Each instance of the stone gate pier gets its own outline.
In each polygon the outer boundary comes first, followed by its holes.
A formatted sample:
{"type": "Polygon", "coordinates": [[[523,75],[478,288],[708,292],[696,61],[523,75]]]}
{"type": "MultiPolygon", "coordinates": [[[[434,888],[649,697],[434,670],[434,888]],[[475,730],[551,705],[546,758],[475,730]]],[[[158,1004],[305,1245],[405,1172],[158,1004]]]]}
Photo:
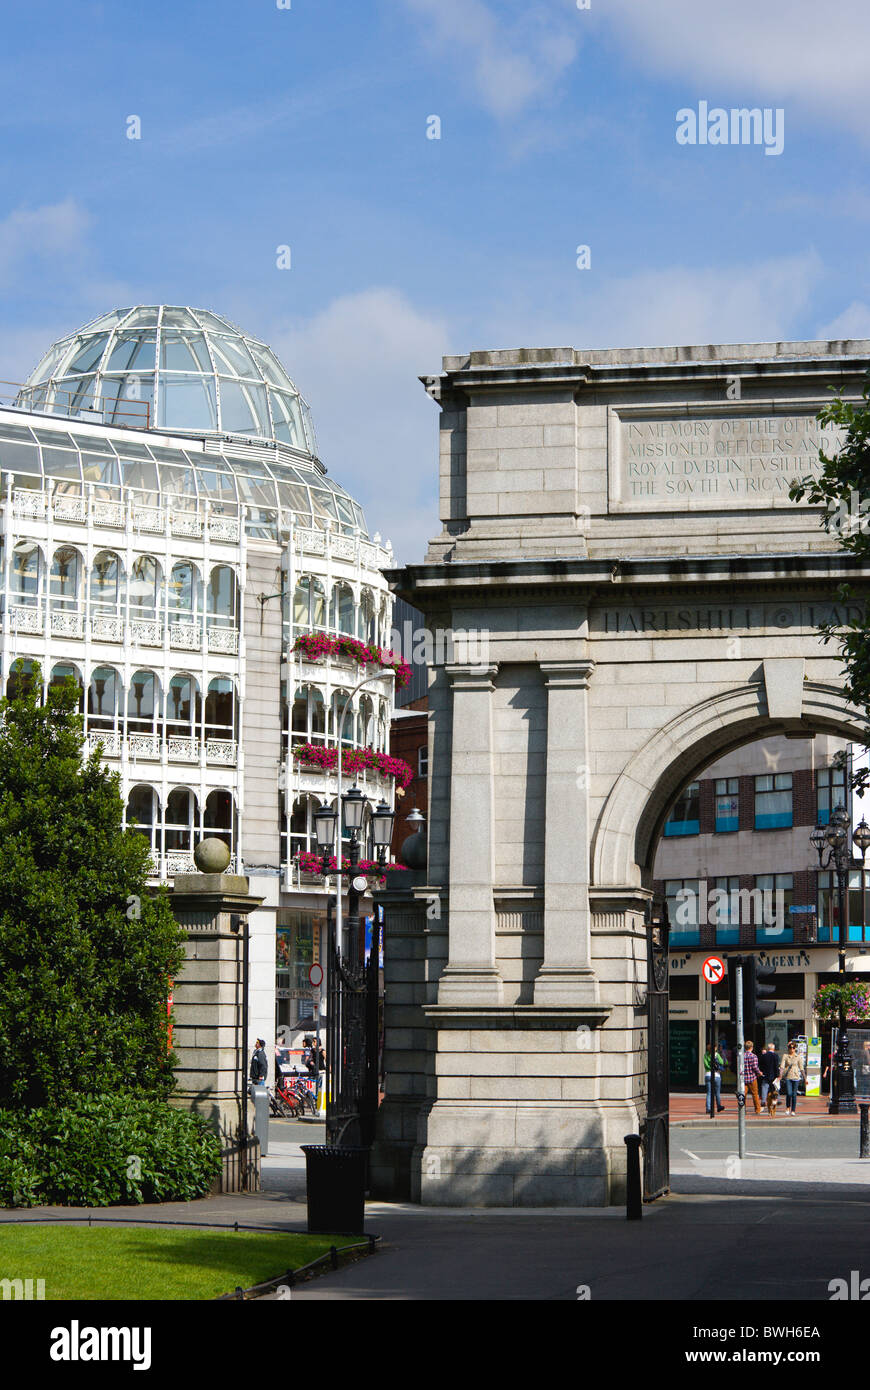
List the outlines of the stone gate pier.
{"type": "Polygon", "coordinates": [[[836,450],[838,437],[815,420],[833,386],[858,400],[870,365],[870,341],[790,343],[582,352],[571,349],[474,353],[444,359],[442,373],[424,382],[440,411],[442,528],[423,561],[390,574],[394,589],[422,611],[446,658],[429,671],[430,781],[428,868],[388,894],[386,936],[386,1090],[372,1172],[378,1193],[444,1205],[601,1205],[623,1200],[626,1133],[644,1131],[651,1069],[647,967],[647,921],[655,848],[671,802],[705,765],[740,744],[778,733],[806,739],[819,730],[858,739],[865,720],[844,698],[836,649],[819,641],[817,624],[850,616],[834,599],[841,582],[868,583],[870,574],[821,529],[819,511],[788,500],[791,480],[819,469],[818,449],[836,450]]]}

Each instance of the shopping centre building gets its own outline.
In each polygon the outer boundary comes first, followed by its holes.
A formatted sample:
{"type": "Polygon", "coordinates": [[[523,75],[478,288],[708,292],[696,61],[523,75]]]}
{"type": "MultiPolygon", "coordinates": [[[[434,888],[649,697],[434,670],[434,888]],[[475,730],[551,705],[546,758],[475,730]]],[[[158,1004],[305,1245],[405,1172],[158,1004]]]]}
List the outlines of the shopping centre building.
{"type": "Polygon", "coordinates": [[[319,458],[309,408],[269,347],[214,313],[184,307],[139,306],[106,314],[53,345],[25,383],[0,402],[3,606],[0,681],[10,695],[38,661],[46,683],[72,676],[80,688],[87,740],[119,774],[126,819],[150,840],[155,883],[192,871],[194,846],[203,835],[222,837],[231,849],[231,871],[246,875],[262,905],[251,917],[250,1033],[269,1037],[311,1011],[308,969],[320,953],[326,891],[320,877],[302,872],[300,854],[316,849],[312,810],[336,796],[335,774],[317,762],[320,750],[337,740],[344,710],[342,744],[357,751],[357,780],[370,805],[392,800],[396,779],[387,762],[394,675],[387,659],[365,662],[339,635],[386,650],[390,644],[392,600],[381,570],[393,562],[389,544],[369,535],[361,508],[329,475],[319,458]],[[326,639],[301,650],[298,640],[312,634],[326,639]]]}

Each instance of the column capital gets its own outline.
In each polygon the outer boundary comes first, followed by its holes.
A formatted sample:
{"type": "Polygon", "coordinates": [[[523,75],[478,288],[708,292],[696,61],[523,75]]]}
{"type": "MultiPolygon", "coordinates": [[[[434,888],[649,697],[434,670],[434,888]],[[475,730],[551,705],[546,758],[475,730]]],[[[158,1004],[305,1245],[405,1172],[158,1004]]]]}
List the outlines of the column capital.
{"type": "Polygon", "coordinates": [[[547,687],[578,688],[587,689],[596,663],[588,658],[570,661],[540,662],[539,666],[547,687]]]}
{"type": "Polygon", "coordinates": [[[498,671],[498,664],[488,665],[446,664],[445,669],[453,689],[472,690],[493,690],[492,683],[498,671]]]}

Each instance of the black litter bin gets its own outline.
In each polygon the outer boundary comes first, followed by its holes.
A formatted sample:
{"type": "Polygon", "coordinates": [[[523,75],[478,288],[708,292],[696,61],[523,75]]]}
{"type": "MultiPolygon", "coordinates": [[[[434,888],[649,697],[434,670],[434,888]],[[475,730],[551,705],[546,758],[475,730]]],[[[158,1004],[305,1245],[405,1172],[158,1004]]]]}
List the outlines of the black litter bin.
{"type": "Polygon", "coordinates": [[[362,1234],[364,1228],[368,1149],[363,1147],[337,1147],[321,1145],[301,1145],[306,1161],[308,1233],[362,1234]]]}

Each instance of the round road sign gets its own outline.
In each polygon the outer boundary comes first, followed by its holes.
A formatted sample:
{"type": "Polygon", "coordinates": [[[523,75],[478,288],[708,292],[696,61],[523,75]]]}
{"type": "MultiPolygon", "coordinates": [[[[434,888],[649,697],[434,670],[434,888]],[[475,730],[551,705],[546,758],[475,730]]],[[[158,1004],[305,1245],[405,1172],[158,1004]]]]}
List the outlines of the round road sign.
{"type": "Polygon", "coordinates": [[[719,984],[723,979],[725,972],[725,963],[719,956],[710,956],[704,960],[702,970],[703,976],[706,982],[713,985],[719,984]]]}
{"type": "Polygon", "coordinates": [[[321,966],[315,963],[310,967],[309,974],[309,982],[313,988],[319,988],[323,980],[323,970],[321,966]]]}

